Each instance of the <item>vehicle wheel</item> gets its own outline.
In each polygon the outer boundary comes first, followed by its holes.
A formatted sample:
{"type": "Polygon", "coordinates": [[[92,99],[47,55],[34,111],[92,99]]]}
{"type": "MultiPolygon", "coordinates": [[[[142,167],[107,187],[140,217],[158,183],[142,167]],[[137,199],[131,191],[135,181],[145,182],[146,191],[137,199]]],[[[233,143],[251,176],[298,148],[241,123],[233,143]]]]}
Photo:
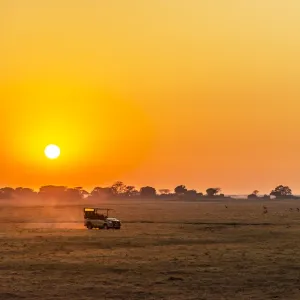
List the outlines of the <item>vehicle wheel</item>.
{"type": "Polygon", "coordinates": [[[89,230],[93,229],[93,227],[91,223],[88,223],[87,225],[87,229],[89,229],[89,230]]]}

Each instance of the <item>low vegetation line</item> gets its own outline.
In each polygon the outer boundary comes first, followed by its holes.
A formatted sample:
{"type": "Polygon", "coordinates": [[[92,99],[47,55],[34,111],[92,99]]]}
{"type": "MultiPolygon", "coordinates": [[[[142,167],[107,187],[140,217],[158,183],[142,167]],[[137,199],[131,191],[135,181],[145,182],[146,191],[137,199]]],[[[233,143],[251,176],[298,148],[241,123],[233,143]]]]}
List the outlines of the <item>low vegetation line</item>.
{"type": "MultiPolygon", "coordinates": [[[[11,188],[13,187],[0,187],[0,200],[8,200],[8,204],[13,204],[14,203],[21,204],[24,199],[26,204],[34,203],[38,205],[41,200],[43,204],[47,205],[47,203],[58,204],[64,201],[69,201],[74,204],[74,200],[79,205],[81,201],[108,200],[126,199],[135,200],[152,200],[156,199],[173,200],[217,200],[234,199],[229,195],[225,195],[220,187],[211,187],[206,189],[206,193],[200,192],[194,189],[190,190],[184,185],[175,186],[174,190],[168,189],[162,189],[158,190],[154,187],[150,186],[145,186],[138,189],[132,185],[127,185],[120,181],[116,181],[113,185],[106,187],[95,187],[89,192],[81,187],[72,188],[65,186],[48,185],[40,187],[38,191],[25,187],[11,188]]],[[[300,199],[298,196],[294,196],[290,187],[289,186],[279,185],[268,194],[263,195],[257,190],[254,191],[246,197],[251,200],[260,199],[264,200],[277,199],[300,199]]]]}

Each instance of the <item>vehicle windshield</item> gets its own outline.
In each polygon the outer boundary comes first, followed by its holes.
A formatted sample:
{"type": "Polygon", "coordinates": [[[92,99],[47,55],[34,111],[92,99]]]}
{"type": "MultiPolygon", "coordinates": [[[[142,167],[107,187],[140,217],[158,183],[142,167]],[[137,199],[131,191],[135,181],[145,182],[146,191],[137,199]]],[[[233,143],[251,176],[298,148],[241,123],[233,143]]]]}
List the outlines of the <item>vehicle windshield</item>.
{"type": "Polygon", "coordinates": [[[106,215],[100,212],[92,211],[86,211],[84,215],[85,215],[85,218],[92,219],[97,219],[104,220],[108,217],[106,215]]]}

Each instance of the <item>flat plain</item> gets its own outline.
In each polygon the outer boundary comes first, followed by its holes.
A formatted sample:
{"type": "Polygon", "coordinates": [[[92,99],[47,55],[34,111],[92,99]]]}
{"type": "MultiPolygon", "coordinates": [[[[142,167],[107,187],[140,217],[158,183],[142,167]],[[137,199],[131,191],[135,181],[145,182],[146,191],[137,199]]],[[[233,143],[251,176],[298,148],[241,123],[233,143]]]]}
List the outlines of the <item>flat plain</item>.
{"type": "Polygon", "coordinates": [[[60,204],[30,205],[26,202],[13,206],[4,201],[0,207],[0,299],[132,299],[242,299],[300,299],[300,221],[300,200],[232,200],[181,201],[160,200],[110,201],[82,205],[60,204]],[[109,207],[116,210],[112,213],[122,221],[122,230],[87,230],[83,225],[83,206],[109,207]],[[267,206],[267,213],[263,213],[263,206],[267,206]]]}

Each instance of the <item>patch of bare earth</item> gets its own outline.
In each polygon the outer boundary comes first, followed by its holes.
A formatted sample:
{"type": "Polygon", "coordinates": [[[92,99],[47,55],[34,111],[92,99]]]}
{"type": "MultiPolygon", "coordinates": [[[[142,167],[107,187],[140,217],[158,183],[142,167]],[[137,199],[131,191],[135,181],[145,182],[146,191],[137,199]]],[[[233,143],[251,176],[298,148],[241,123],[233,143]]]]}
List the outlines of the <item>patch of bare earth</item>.
{"type": "Polygon", "coordinates": [[[221,202],[203,203],[199,202],[127,201],[113,202],[101,204],[116,209],[115,215],[123,221],[123,227],[120,231],[106,230],[88,230],[83,227],[82,218],[82,206],[47,207],[0,207],[0,299],[149,299],[300,299],[300,262],[298,255],[300,248],[300,215],[295,208],[300,205],[297,201],[267,202],[236,201],[226,202],[227,207],[221,202]],[[263,214],[262,205],[268,205],[268,214],[263,214]]]}

